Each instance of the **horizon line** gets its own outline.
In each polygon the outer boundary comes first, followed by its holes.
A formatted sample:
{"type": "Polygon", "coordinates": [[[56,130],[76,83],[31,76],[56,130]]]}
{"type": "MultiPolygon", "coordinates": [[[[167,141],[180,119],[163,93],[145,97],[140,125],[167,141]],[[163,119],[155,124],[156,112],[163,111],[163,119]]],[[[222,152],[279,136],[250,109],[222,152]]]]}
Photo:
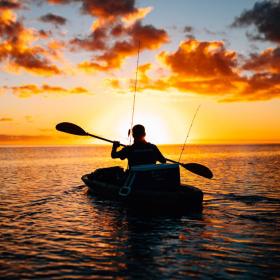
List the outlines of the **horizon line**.
{"type": "MultiPolygon", "coordinates": [[[[21,148],[28,147],[80,147],[91,147],[98,146],[96,147],[107,146],[109,147],[113,145],[112,144],[86,143],[66,143],[62,144],[60,143],[54,144],[46,143],[38,144],[30,143],[18,144],[4,143],[0,143],[0,148],[4,148],[23,147],[21,148]]],[[[224,142],[192,143],[187,143],[186,146],[230,146],[237,145],[235,146],[241,145],[239,146],[246,145],[280,145],[280,141],[278,142],[224,142]]],[[[159,146],[181,146],[185,144],[183,143],[162,143],[158,144],[155,145],[159,146]]]]}

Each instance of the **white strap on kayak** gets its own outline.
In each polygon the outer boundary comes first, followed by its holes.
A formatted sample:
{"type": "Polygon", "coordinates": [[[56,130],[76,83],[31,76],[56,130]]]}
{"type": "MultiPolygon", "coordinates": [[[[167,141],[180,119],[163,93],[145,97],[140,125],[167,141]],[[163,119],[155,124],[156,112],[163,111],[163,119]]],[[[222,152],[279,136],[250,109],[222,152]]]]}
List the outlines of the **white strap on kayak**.
{"type": "Polygon", "coordinates": [[[121,187],[119,191],[119,195],[125,197],[129,195],[130,194],[132,185],[135,179],[135,173],[130,173],[128,177],[125,182],[124,186],[121,187]]]}

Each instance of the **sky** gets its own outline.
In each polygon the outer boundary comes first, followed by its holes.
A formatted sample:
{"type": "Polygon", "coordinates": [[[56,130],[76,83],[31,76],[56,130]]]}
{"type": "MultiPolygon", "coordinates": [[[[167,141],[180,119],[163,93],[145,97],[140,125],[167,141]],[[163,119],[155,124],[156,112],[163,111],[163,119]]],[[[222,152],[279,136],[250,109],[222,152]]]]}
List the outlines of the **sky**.
{"type": "Polygon", "coordinates": [[[92,138],[67,135],[55,130],[56,124],[65,121],[75,123],[90,133],[127,144],[129,140],[126,134],[132,123],[146,126],[147,140],[156,144],[172,144],[183,143],[188,135],[187,144],[244,143],[280,143],[280,1],[226,0],[138,0],[0,0],[0,145],[90,144],[101,143],[92,138]]]}

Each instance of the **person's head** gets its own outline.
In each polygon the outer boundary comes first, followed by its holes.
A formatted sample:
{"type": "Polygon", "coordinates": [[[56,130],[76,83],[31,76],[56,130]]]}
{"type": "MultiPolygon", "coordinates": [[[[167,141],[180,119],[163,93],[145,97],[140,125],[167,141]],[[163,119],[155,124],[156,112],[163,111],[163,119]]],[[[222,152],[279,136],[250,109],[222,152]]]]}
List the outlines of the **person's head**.
{"type": "Polygon", "coordinates": [[[132,129],[132,135],[135,140],[139,140],[144,139],[144,138],[146,135],[145,131],[145,127],[142,125],[139,124],[135,125],[132,129]]]}

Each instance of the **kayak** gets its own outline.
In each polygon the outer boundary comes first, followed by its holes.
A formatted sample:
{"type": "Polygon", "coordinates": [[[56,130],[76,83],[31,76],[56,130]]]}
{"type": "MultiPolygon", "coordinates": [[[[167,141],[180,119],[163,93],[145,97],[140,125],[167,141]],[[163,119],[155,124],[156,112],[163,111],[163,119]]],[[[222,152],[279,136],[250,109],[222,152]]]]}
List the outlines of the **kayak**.
{"type": "Polygon", "coordinates": [[[124,204],[130,206],[144,208],[150,208],[174,210],[202,210],[203,197],[203,193],[199,188],[185,184],[181,184],[180,179],[179,164],[147,164],[131,167],[131,170],[125,172],[122,168],[118,166],[106,168],[100,168],[89,174],[83,175],[81,179],[89,189],[92,194],[102,198],[119,201],[124,204]]]}

